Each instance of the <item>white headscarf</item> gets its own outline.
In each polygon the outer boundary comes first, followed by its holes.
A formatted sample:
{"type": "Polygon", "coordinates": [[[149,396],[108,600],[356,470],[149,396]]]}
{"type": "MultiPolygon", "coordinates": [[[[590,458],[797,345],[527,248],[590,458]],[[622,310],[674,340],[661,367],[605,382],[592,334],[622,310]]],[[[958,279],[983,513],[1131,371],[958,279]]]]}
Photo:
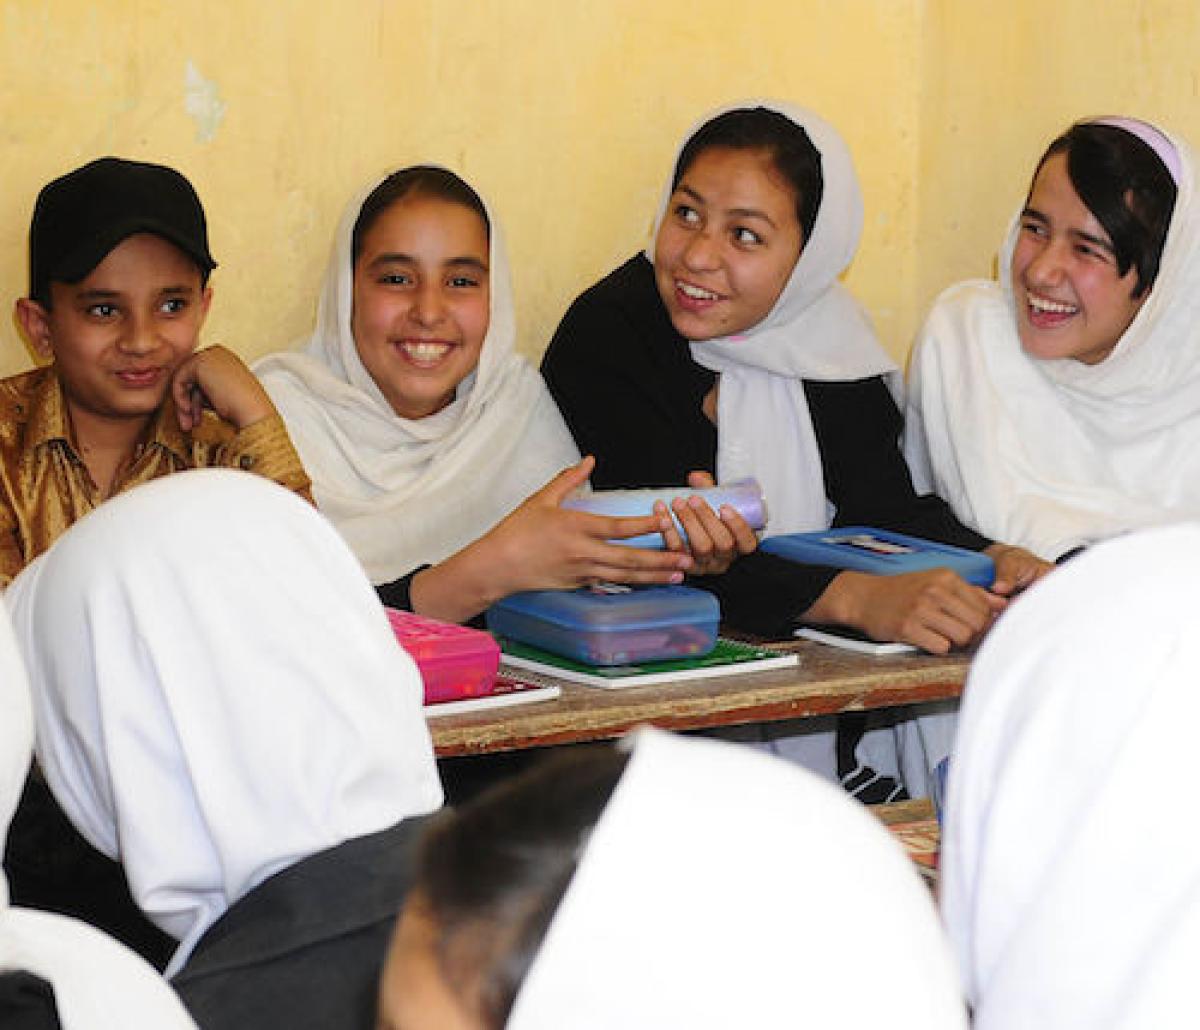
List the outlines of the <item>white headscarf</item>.
{"type": "Polygon", "coordinates": [[[1195,961],[1200,952],[1200,838],[1191,815],[1196,777],[1196,738],[1200,720],[1200,627],[1195,610],[1195,590],[1200,571],[1200,528],[1193,524],[1147,531],[1096,547],[1039,584],[1001,619],[974,662],[965,693],[950,780],[942,856],[942,904],[947,927],[958,955],[978,1030],[1019,1030],[1032,1027],[1131,1028],[1195,1026],[1200,1020],[1195,961]]]}
{"type": "Polygon", "coordinates": [[[479,537],[561,469],[579,460],[577,449],[539,374],[515,352],[516,330],[508,262],[499,221],[490,209],[490,321],[476,372],[463,381],[449,407],[425,419],[411,420],[398,417],[360,360],[351,329],[353,298],[352,232],[363,203],[377,182],[350,202],[341,219],[327,269],[314,332],[297,350],[268,356],[254,366],[285,422],[313,484],[314,498],[346,538],[374,583],[389,582],[423,563],[441,561],[479,537]]]}
{"type": "Polygon", "coordinates": [[[1194,200],[1194,165],[1189,147],[1172,136],[1181,164],[1177,199],[1158,275],[1150,294],[1111,354],[1099,364],[1031,358],[1021,349],[1011,284],[1011,263],[1020,227],[1019,213],[1012,220],[1000,259],[1001,283],[975,280],[954,286],[939,297],[917,340],[909,373],[906,451],[919,488],[934,489],[951,503],[959,517],[988,536],[1024,546],[1050,560],[1077,546],[1132,529],[1200,514],[1200,207],[1194,200]]]}
{"type": "Polygon", "coordinates": [[[898,844],[864,808],[812,774],[775,758],[722,742],[683,738],[650,730],[640,733],[613,796],[589,838],[582,859],[515,1002],[508,1030],[584,1030],[809,1026],[930,1030],[965,1027],[965,1015],[952,965],[931,898],[898,844]],[[864,941],[870,941],[869,973],[858,962],[864,941]]]}
{"type": "Polygon", "coordinates": [[[437,808],[442,796],[422,711],[422,683],[413,662],[399,647],[373,591],[337,532],[309,505],[262,477],[227,471],[192,471],[161,479],[109,501],[77,524],[14,581],[7,595],[34,685],[39,760],[55,797],[83,836],[105,854],[123,862],[133,896],[151,921],[182,942],[167,972],[176,973],[204,932],[233,904],[269,876],[311,854],[437,808]]]}
{"type": "MultiPolygon", "coordinates": [[[[887,375],[894,390],[899,388],[897,367],[879,345],[866,314],[839,281],[857,249],[863,222],[862,196],[850,152],[836,130],[817,115],[801,107],[774,101],[753,100],[720,107],[706,115],[688,131],[673,163],[696,132],[717,115],[735,109],[762,107],[778,112],[805,130],[821,157],[823,192],[815,223],[785,287],[764,321],[738,335],[690,344],[695,361],[719,373],[717,474],[720,482],[755,476],[763,486],[769,505],[768,535],[826,528],[833,517],[826,499],[822,465],[802,380],[847,381],[887,375]]],[[[668,178],[646,255],[652,262],[658,230],[667,211],[673,188],[668,178]]]]}
{"type": "MultiPolygon", "coordinates": [[[[174,991],[142,959],[98,930],[71,918],[9,906],[6,880],[0,872],[0,974],[25,970],[52,984],[57,1012],[63,1030],[196,1030],[174,991]]],[[[0,605],[0,844],[2,848],[30,766],[33,746],[33,720],[28,687],[6,610],[0,605]]]]}

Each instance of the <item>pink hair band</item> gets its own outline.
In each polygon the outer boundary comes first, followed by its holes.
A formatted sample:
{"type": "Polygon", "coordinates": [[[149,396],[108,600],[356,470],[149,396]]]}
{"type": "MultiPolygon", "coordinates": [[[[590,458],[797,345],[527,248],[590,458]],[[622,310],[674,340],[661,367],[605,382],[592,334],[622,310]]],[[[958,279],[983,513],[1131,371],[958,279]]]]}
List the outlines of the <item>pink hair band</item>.
{"type": "Polygon", "coordinates": [[[1110,116],[1094,120],[1092,124],[1109,126],[1121,129],[1135,136],[1152,149],[1166,168],[1177,186],[1182,176],[1182,168],[1178,151],[1169,138],[1155,126],[1139,119],[1121,116],[1110,116]]]}

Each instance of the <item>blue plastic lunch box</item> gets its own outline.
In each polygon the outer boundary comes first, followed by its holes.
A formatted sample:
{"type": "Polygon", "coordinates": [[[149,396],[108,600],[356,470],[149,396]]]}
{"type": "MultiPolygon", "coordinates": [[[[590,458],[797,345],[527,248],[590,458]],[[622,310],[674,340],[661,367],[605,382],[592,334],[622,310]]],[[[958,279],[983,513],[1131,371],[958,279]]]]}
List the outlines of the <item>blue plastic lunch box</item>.
{"type": "Polygon", "coordinates": [[[989,587],[995,579],[995,568],[991,558],[985,554],[950,545],[873,527],[851,526],[819,531],[774,536],[763,540],[759,549],[796,562],[834,567],[883,575],[892,575],[945,567],[957,572],[970,584],[989,587]]]}
{"type": "Polygon", "coordinates": [[[501,636],[591,665],[608,666],[707,654],[715,646],[721,610],[715,596],[701,590],[680,586],[630,587],[605,584],[571,591],[533,591],[514,594],[490,607],[486,617],[488,629],[501,636]]]}

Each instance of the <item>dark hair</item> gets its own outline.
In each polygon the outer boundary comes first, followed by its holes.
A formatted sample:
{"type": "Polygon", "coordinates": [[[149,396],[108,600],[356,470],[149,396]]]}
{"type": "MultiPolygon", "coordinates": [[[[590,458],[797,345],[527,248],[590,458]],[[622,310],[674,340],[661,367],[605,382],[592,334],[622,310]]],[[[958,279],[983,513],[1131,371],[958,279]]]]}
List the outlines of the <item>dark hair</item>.
{"type": "Polygon", "coordinates": [[[704,151],[714,148],[768,151],[775,167],[796,192],[797,215],[805,242],[810,237],[823,194],[822,157],[803,128],[781,113],[763,107],[734,109],[716,116],[699,128],[685,144],[676,163],[672,184],[673,191],[693,163],[704,151]]]}
{"type": "Polygon", "coordinates": [[[1111,125],[1083,122],[1074,125],[1050,144],[1035,170],[1034,180],[1048,159],[1058,154],[1066,154],[1067,172],[1076,193],[1109,235],[1121,277],[1136,267],[1137,281],[1132,297],[1139,298],[1150,289],[1156,278],[1178,190],[1167,167],[1150,146],[1127,130],[1111,125]]]}
{"type": "Polygon", "coordinates": [[[352,232],[352,264],[357,262],[366,235],[377,220],[391,205],[409,196],[425,196],[460,204],[477,213],[482,220],[490,240],[490,223],[484,204],[475,190],[456,174],[446,169],[434,166],[416,165],[392,173],[375,187],[362,204],[352,232]]]}
{"type": "Polygon", "coordinates": [[[436,927],[436,949],[439,966],[447,983],[489,1027],[503,1028],[522,983],[572,877],[589,834],[609,800],[626,766],[629,755],[610,746],[575,749],[553,755],[531,770],[481,794],[456,811],[447,812],[435,820],[421,842],[413,893],[426,907],[436,927]]]}

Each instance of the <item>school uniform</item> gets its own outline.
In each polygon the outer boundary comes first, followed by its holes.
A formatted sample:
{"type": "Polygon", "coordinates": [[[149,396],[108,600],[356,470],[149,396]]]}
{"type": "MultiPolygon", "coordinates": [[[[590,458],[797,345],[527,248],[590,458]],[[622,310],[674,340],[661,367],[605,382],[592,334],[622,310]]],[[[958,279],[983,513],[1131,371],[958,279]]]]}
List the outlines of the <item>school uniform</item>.
{"type": "MultiPolygon", "coordinates": [[[[5,878],[0,875],[0,1026],[13,1030],[196,1030],[175,992],[144,961],[102,933],[74,919],[11,905],[5,878]]],[[[6,610],[0,607],[0,768],[0,840],[6,836],[32,757],[34,725],[29,687],[6,610]]]]}
{"type": "Polygon", "coordinates": [[[449,406],[422,419],[405,419],[396,413],[360,359],[353,334],[353,227],[376,181],[348,204],[338,227],[312,334],[293,350],[270,355],[253,366],[284,419],[312,480],[315,502],[342,533],[389,605],[403,606],[411,576],[424,565],[442,561],[478,539],[562,469],[579,461],[578,451],[538,373],[516,352],[517,326],[505,243],[495,212],[489,209],[489,321],[477,368],[460,383],[449,406]]]}
{"type": "Polygon", "coordinates": [[[631,738],[631,756],[608,804],[583,841],[578,862],[505,1023],[508,1030],[710,1030],[730,1028],[824,1027],[965,1030],[966,1018],[951,958],[931,897],[902,850],[871,813],[810,773],[763,754],[719,742],[644,730],[631,738]],[[871,941],[870,960],[863,962],[863,941],[871,941]]]}
{"type": "Polygon", "coordinates": [[[1200,258],[1200,203],[1196,201],[1194,159],[1186,143],[1143,124],[1140,131],[1156,142],[1177,181],[1178,192],[1156,279],[1146,299],[1110,354],[1095,365],[1072,359],[1040,359],[1025,353],[1017,329],[1011,274],[1012,258],[1021,229],[1021,210],[1013,216],[998,262],[999,281],[972,280],[950,287],[935,302],[915,344],[909,372],[906,450],[918,483],[945,496],[957,514],[988,534],[1054,561],[1079,547],[1135,529],[1200,516],[1200,258]]]}
{"type": "Polygon", "coordinates": [[[1196,957],[1200,952],[1200,843],[1193,820],[1196,727],[1200,722],[1200,634],[1196,632],[1195,589],[1200,573],[1200,528],[1193,524],[1147,530],[1099,544],[1038,583],[1002,616],[974,660],[961,711],[959,736],[951,766],[941,852],[940,904],[978,1030],[1030,1030],[1042,1027],[1125,1030],[1200,1025],[1200,997],[1196,990],[1196,957]]]}
{"type": "Polygon", "coordinates": [[[333,528],[311,506],[261,477],[204,470],[161,480],[111,500],[78,524],[15,581],[7,595],[35,688],[39,761],[56,798],[81,834],[102,853],[122,861],[134,899],[152,922],[179,942],[166,971],[196,1003],[196,1016],[207,1030],[241,1027],[254,995],[294,988],[290,1011],[326,1012],[323,996],[333,989],[356,1013],[336,1025],[371,1027],[358,1018],[383,956],[386,923],[402,902],[411,821],[440,807],[442,796],[423,712],[420,673],[395,638],[360,565],[333,528]],[[324,976],[307,975],[315,962],[326,965],[324,976]],[[203,538],[204,548],[179,546],[203,538]]]}

